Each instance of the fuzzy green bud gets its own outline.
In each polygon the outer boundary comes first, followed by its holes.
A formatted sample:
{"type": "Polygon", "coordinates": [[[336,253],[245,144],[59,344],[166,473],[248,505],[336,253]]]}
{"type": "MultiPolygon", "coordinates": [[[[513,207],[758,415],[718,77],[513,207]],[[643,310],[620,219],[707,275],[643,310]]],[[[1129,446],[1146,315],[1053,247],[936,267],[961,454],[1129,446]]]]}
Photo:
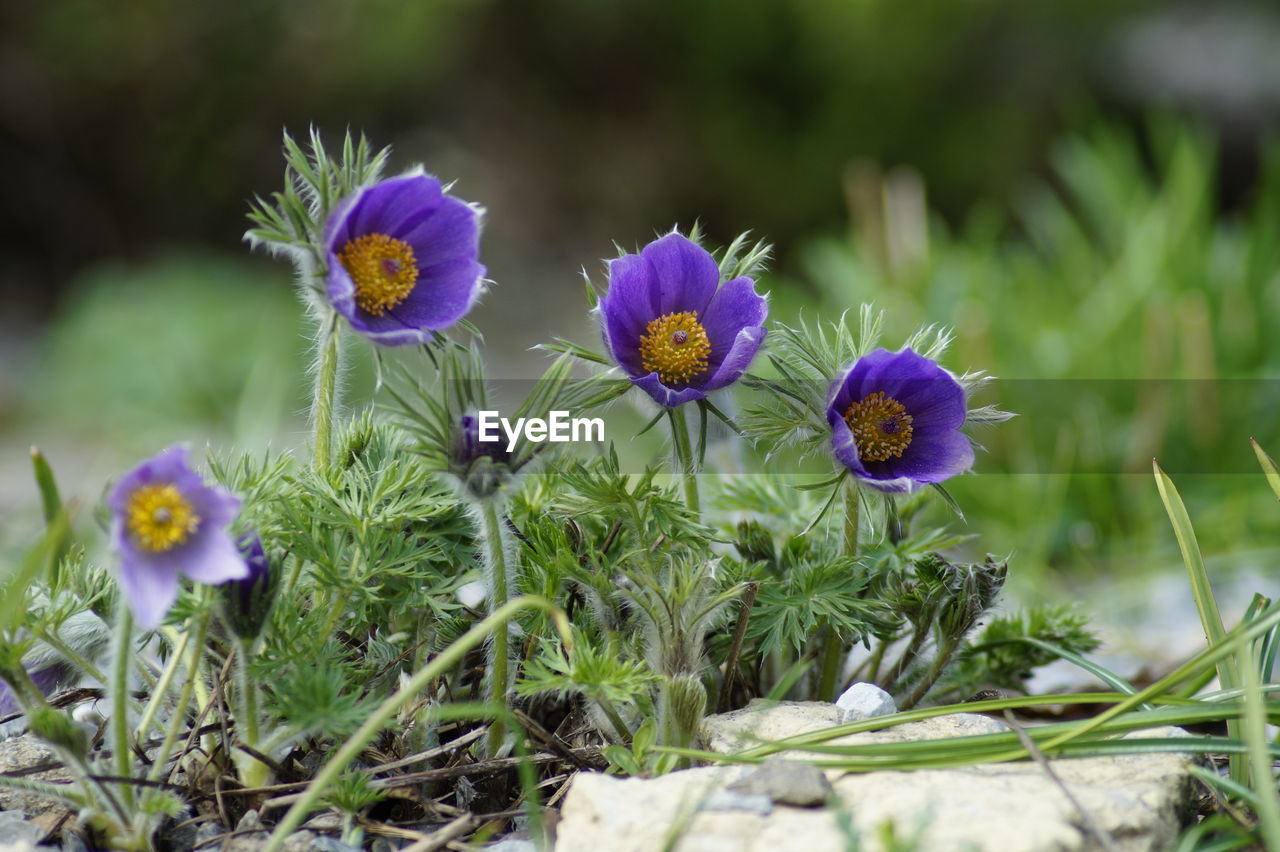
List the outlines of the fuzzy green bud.
{"type": "Polygon", "coordinates": [[[692,745],[706,710],[707,700],[706,690],[700,678],[695,675],[678,675],[667,680],[663,690],[663,706],[667,730],[672,738],[671,745],[684,746],[692,745]]]}
{"type": "Polygon", "coordinates": [[[745,520],[738,523],[735,541],[735,546],[742,558],[749,562],[760,562],[773,563],[775,559],[775,549],[773,536],[763,525],[754,520],[745,520]]]}

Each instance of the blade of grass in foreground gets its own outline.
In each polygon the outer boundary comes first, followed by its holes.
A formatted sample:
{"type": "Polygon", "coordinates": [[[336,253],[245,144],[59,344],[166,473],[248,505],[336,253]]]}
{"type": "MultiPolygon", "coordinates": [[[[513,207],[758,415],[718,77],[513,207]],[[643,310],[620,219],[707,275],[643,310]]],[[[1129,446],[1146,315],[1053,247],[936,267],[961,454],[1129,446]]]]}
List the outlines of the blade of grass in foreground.
{"type": "MultiPolygon", "coordinates": [[[[1188,575],[1206,638],[1210,646],[1220,643],[1224,637],[1225,629],[1207,574],[1194,529],[1184,504],[1173,482],[1153,459],[1153,469],[1158,489],[1174,530],[1188,575]]],[[[1225,658],[1216,666],[1221,687],[1228,689],[1239,687],[1235,664],[1229,659],[1225,658]]],[[[1229,772],[1233,780],[1243,782],[1248,774],[1244,759],[1233,755],[1229,772]]],[[[1228,733],[1233,738],[1240,738],[1239,722],[1228,721],[1228,733]]]]}
{"type": "Polygon", "coordinates": [[[1268,483],[1276,497],[1280,500],[1280,471],[1275,462],[1252,437],[1250,441],[1268,483]]]}
{"type": "Polygon", "coordinates": [[[1236,640],[1236,661],[1244,691],[1243,737],[1248,748],[1253,779],[1253,788],[1257,796],[1256,808],[1262,835],[1268,849],[1280,849],[1280,794],[1277,789],[1266,730],[1267,718],[1267,705],[1260,687],[1257,658],[1241,634],[1236,640]]]}

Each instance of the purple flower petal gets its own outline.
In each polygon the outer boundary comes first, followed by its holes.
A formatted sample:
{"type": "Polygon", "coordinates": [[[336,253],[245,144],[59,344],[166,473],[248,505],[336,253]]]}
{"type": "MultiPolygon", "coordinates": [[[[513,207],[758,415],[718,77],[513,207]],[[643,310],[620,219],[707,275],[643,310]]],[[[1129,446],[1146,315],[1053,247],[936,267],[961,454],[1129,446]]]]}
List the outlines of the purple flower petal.
{"type": "Polygon", "coordinates": [[[964,433],[957,430],[944,431],[924,431],[893,466],[894,473],[920,483],[933,483],[940,482],[967,471],[972,467],[975,457],[971,441],[964,433]]]}
{"type": "Polygon", "coordinates": [[[745,328],[762,326],[768,312],[766,299],[755,292],[754,283],[750,278],[741,277],[725,283],[715,292],[700,320],[707,333],[711,346],[709,362],[713,370],[724,360],[730,349],[736,346],[739,332],[745,328]]]}
{"type": "Polygon", "coordinates": [[[673,312],[696,311],[701,319],[719,282],[719,270],[714,260],[708,252],[679,233],[672,233],[651,243],[642,250],[641,255],[652,268],[655,286],[652,292],[653,304],[658,316],[673,312]]]}
{"type": "Polygon", "coordinates": [[[475,261],[474,256],[465,256],[422,269],[417,285],[403,303],[387,313],[408,328],[443,329],[453,325],[467,313],[479,298],[483,290],[481,283],[486,271],[484,266],[475,261]]]}
{"type": "Polygon", "coordinates": [[[409,244],[413,249],[421,271],[458,259],[466,259],[474,262],[478,252],[480,215],[475,208],[455,198],[445,196],[436,207],[406,221],[399,230],[387,234],[409,244]]]}
{"type": "Polygon", "coordinates": [[[639,352],[640,340],[649,323],[660,315],[653,298],[656,283],[652,268],[644,258],[638,255],[626,255],[609,262],[609,288],[600,304],[605,340],[615,359],[633,376],[643,374],[639,352]]]}
{"type": "Polygon", "coordinates": [[[722,356],[718,366],[714,366],[712,374],[701,383],[704,390],[710,392],[727,386],[738,380],[745,371],[761,347],[768,331],[760,326],[751,326],[739,329],[730,348],[722,356]]]}
{"type": "Polygon", "coordinates": [[[176,566],[167,561],[156,562],[130,557],[123,553],[119,577],[123,596],[128,603],[138,626],[144,630],[153,630],[159,625],[177,597],[179,582],[176,566]]]}
{"type": "Polygon", "coordinates": [[[700,399],[704,399],[708,396],[704,391],[691,387],[679,390],[672,389],[661,383],[656,373],[651,373],[644,376],[630,378],[631,382],[645,391],[660,405],[670,408],[700,399]]]}
{"type": "Polygon", "coordinates": [[[424,174],[416,174],[386,180],[372,186],[360,193],[346,220],[347,240],[369,233],[381,233],[403,239],[400,234],[412,228],[420,220],[433,213],[443,203],[442,188],[439,180],[424,174]]]}
{"type": "Polygon", "coordinates": [[[180,560],[174,560],[182,573],[197,582],[209,585],[218,585],[233,580],[242,580],[249,576],[249,567],[239,549],[224,529],[218,535],[210,534],[194,537],[183,550],[180,560]]]}

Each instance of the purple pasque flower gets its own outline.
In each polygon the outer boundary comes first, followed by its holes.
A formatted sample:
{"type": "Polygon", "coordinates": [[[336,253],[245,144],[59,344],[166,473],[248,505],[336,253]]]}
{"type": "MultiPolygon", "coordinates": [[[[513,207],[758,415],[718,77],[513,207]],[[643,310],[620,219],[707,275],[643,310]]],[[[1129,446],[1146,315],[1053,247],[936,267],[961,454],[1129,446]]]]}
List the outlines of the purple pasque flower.
{"type": "Polygon", "coordinates": [[[200,583],[218,584],[247,577],[249,569],[227,528],[238,512],[240,500],[221,488],[209,486],[189,467],[187,447],[176,445],[143,462],[123,476],[113,490],[108,500],[113,516],[112,539],[121,556],[120,579],[123,594],[138,624],[146,630],[157,627],[177,596],[180,573],[200,583]]]}
{"type": "Polygon", "coordinates": [[[832,429],[832,448],[837,459],[866,484],[883,492],[904,493],[926,484],[939,483],[971,468],[975,456],[970,440],[960,429],[967,417],[966,391],[953,375],[938,364],[907,347],[895,353],[881,348],[860,357],[832,387],[826,416],[832,429]]]}
{"type": "Polygon", "coordinates": [[[327,288],[329,301],[354,329],[380,345],[418,344],[431,340],[433,330],[448,328],[464,316],[482,293],[485,267],[478,262],[480,209],[445,193],[438,179],[418,172],[376,183],[358,191],[332,214],[324,230],[328,265],[327,288]]]}
{"type": "Polygon", "coordinates": [[[671,407],[706,398],[709,393],[733,383],[743,374],[765,339],[766,299],[755,292],[753,279],[744,276],[722,283],[717,263],[707,251],[680,234],[673,232],[649,244],[638,254],[623,255],[609,264],[609,290],[599,304],[606,346],[633,383],[647,392],[660,405],[671,407]]]}

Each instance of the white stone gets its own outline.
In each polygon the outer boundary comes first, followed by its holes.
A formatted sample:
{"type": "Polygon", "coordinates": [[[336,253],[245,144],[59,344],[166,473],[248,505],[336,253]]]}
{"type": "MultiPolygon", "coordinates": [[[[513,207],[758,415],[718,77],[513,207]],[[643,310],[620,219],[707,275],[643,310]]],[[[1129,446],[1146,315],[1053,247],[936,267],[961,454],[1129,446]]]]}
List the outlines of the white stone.
{"type": "MultiPolygon", "coordinates": [[[[1098,849],[1096,841],[1085,831],[1075,806],[1037,763],[1024,761],[945,769],[851,773],[828,770],[838,804],[830,808],[800,808],[778,803],[767,813],[748,809],[714,810],[726,789],[741,784],[755,769],[735,765],[700,767],[650,779],[622,779],[594,773],[577,774],[563,802],[556,852],[585,852],[606,849],[622,852],[657,852],[677,838],[680,852],[822,852],[849,849],[851,831],[867,852],[881,849],[880,832],[890,822],[898,839],[917,837],[917,848],[943,852],[977,849],[996,852],[1072,852],[1098,849]]],[[[1190,787],[1191,754],[1158,753],[1052,760],[1054,772],[1122,852],[1168,849],[1175,839],[1190,787]]],[[[722,752],[836,725],[836,705],[816,702],[756,703],[751,707],[706,719],[701,734],[707,746],[722,752]]],[[[975,714],[956,714],[839,738],[842,743],[882,743],[997,733],[1008,729],[1003,722],[975,714]]],[[[1179,728],[1163,728],[1135,734],[1146,737],[1185,737],[1179,728]]]]}
{"type": "Polygon", "coordinates": [[[840,718],[842,723],[860,721],[879,716],[890,715],[897,712],[896,702],[890,694],[874,684],[859,681],[848,688],[834,703],[842,711],[840,718]]]}
{"type": "Polygon", "coordinates": [[[487,599],[487,590],[484,583],[479,581],[472,581],[459,586],[455,593],[458,600],[463,606],[472,609],[479,607],[487,599]]]}

